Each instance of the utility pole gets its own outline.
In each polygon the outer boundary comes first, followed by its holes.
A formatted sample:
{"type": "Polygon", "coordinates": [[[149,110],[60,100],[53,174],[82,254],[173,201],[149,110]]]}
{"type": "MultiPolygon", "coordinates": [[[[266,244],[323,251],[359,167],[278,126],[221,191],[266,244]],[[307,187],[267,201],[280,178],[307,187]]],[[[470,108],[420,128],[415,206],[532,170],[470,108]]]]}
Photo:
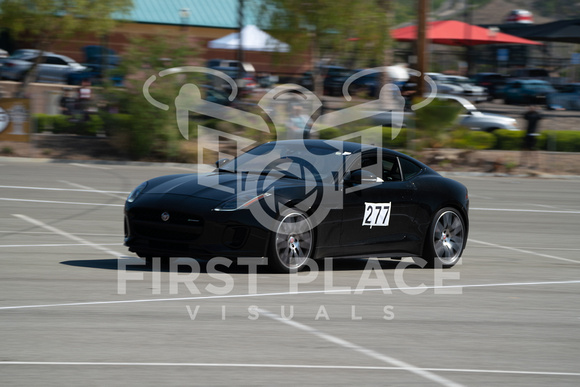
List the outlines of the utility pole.
{"type": "Polygon", "coordinates": [[[419,98],[423,98],[425,86],[424,74],[428,69],[428,62],[426,34],[427,15],[427,11],[429,7],[429,0],[418,0],[418,10],[417,21],[418,19],[417,36],[417,69],[420,73],[420,75],[417,87],[417,93],[419,98]]]}
{"type": "Polygon", "coordinates": [[[243,39],[242,32],[244,25],[244,19],[243,15],[244,9],[244,0],[239,0],[238,20],[239,34],[238,58],[239,64],[237,78],[240,79],[242,78],[243,70],[244,54],[243,39]]]}

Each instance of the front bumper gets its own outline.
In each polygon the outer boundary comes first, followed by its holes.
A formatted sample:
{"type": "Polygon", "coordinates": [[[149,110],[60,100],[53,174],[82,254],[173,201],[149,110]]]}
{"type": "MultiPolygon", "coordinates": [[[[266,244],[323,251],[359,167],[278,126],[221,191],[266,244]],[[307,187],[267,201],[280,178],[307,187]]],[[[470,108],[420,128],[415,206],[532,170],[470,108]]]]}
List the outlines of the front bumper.
{"type": "Polygon", "coordinates": [[[124,221],[125,235],[124,244],[133,252],[143,257],[148,256],[210,258],[219,256],[228,258],[247,257],[262,257],[266,255],[270,232],[256,221],[249,210],[243,210],[228,212],[211,211],[218,203],[212,200],[176,195],[145,195],[132,203],[127,203],[125,207],[124,221]]]}

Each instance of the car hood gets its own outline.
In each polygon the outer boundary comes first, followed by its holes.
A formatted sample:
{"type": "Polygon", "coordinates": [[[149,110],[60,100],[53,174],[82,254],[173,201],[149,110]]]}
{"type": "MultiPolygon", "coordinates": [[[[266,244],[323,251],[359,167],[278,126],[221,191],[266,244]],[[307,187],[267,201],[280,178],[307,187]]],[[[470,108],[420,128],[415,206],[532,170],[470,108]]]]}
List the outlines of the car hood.
{"type": "Polygon", "coordinates": [[[278,188],[286,186],[294,186],[303,185],[304,181],[296,179],[280,177],[267,177],[257,174],[240,174],[225,172],[211,172],[213,173],[199,174],[178,175],[168,180],[162,181],[156,181],[157,179],[150,181],[150,185],[143,194],[172,195],[179,195],[221,201],[228,199],[236,193],[258,191],[256,187],[263,187],[262,191],[266,190],[274,185],[278,188]]]}

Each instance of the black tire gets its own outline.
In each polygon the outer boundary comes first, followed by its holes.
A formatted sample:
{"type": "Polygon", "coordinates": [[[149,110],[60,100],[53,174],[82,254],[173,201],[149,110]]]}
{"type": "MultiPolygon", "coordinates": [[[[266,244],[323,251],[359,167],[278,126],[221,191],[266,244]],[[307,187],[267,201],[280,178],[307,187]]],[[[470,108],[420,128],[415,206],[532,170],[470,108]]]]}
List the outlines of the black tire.
{"type": "Polygon", "coordinates": [[[276,231],[272,233],[271,238],[268,257],[268,264],[271,270],[278,272],[287,273],[297,272],[305,267],[314,250],[314,231],[310,221],[306,215],[302,212],[297,210],[289,210],[279,217],[276,227],[276,231]]]}
{"type": "MultiPolygon", "coordinates": [[[[465,221],[459,211],[451,207],[447,207],[438,211],[433,218],[426,237],[422,259],[426,262],[426,267],[437,267],[448,268],[454,266],[459,260],[465,248],[467,238],[465,221]]],[[[416,262],[420,265],[422,263],[416,262]]]]}

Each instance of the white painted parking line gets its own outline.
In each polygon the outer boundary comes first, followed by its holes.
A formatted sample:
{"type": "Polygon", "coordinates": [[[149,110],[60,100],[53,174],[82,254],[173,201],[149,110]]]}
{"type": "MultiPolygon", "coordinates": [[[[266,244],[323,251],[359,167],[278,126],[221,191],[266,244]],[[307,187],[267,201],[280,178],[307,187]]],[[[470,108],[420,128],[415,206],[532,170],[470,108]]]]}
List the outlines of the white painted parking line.
{"type": "MultiPolygon", "coordinates": [[[[236,294],[204,296],[181,297],[169,298],[137,299],[122,300],[81,302],[69,303],[47,304],[8,306],[0,307],[0,310],[10,310],[43,308],[85,306],[108,305],[139,303],[168,302],[193,301],[224,299],[259,298],[265,297],[282,296],[291,296],[321,294],[349,294],[343,289],[328,289],[326,290],[296,291],[264,293],[236,294]]],[[[565,281],[550,281],[528,282],[505,283],[475,284],[436,286],[430,286],[426,285],[421,289],[430,290],[471,289],[480,288],[503,287],[536,286],[561,285],[569,285],[580,284],[580,280],[569,280],[565,281]]],[[[359,293],[396,291],[416,291],[417,287],[381,287],[379,288],[372,288],[356,289],[359,293]]]]}
{"type": "Polygon", "coordinates": [[[472,242],[492,247],[502,249],[513,251],[526,254],[535,255],[540,257],[558,260],[580,264],[580,261],[565,258],[556,256],[539,253],[528,250],[521,249],[507,246],[500,245],[488,242],[476,240],[471,238],[470,237],[469,242],[472,242]]]}
{"type": "Polygon", "coordinates": [[[346,340],[293,320],[286,319],[265,309],[256,308],[259,313],[275,321],[279,322],[310,334],[344,348],[349,349],[374,359],[417,375],[443,386],[456,387],[461,385],[434,373],[417,367],[411,364],[354,343],[346,340]]]}
{"type": "MultiPolygon", "coordinates": [[[[210,368],[214,367],[223,368],[270,368],[295,369],[348,370],[354,370],[407,371],[402,367],[375,366],[331,365],[295,364],[243,363],[200,363],[150,362],[68,362],[46,361],[0,361],[0,366],[17,366],[21,365],[30,366],[79,366],[97,367],[101,366],[108,367],[114,366],[143,367],[206,367],[210,368]]],[[[418,368],[416,369],[434,372],[465,373],[479,373],[527,375],[550,376],[570,376],[575,377],[580,376],[580,373],[574,372],[529,371],[513,370],[466,369],[438,368],[418,368]]]]}
{"type": "Polygon", "coordinates": [[[45,203],[55,204],[78,205],[101,206],[124,207],[124,204],[118,204],[96,203],[74,202],[57,201],[41,200],[26,199],[12,198],[0,198],[0,201],[24,202],[45,203]]]}
{"type": "Polygon", "coordinates": [[[106,253],[114,256],[118,258],[122,257],[123,255],[107,248],[99,244],[96,244],[57,228],[46,224],[40,221],[21,214],[14,214],[12,215],[27,222],[43,228],[47,230],[72,240],[106,253]]]}
{"type": "Polygon", "coordinates": [[[107,196],[108,196],[120,199],[125,200],[128,194],[128,192],[126,195],[122,196],[115,193],[110,192],[106,191],[98,190],[94,188],[71,182],[65,180],[61,180],[63,183],[85,190],[89,192],[101,193],[107,196]]]}
{"type": "Polygon", "coordinates": [[[536,206],[546,208],[557,208],[557,207],[550,205],[539,204],[529,203],[529,205],[534,206],[536,206]]]}
{"type": "MultiPolygon", "coordinates": [[[[41,187],[19,186],[12,186],[0,185],[0,188],[11,189],[33,190],[54,191],[82,192],[93,193],[102,193],[121,194],[129,195],[129,192],[121,191],[102,190],[92,189],[85,189],[87,188],[79,189],[64,188],[46,187],[41,187]]],[[[75,183],[70,183],[73,184],[75,183]]]]}
{"type": "MultiPolygon", "coordinates": [[[[32,247],[59,247],[80,246],[86,246],[86,243],[79,243],[77,244],[24,244],[4,245],[0,245],[0,248],[11,248],[32,247]]],[[[101,246],[122,246],[122,244],[120,243],[109,243],[105,244],[98,244],[101,246]]]]}
{"type": "MultiPolygon", "coordinates": [[[[54,234],[52,232],[44,231],[0,231],[1,234],[9,234],[18,235],[23,234],[44,235],[50,235],[54,234]]],[[[75,235],[80,236],[80,235],[85,236],[110,237],[117,237],[120,235],[116,234],[92,233],[75,233],[75,235]]]]}
{"type": "Polygon", "coordinates": [[[108,170],[112,169],[110,168],[112,167],[108,167],[91,164],[72,163],[69,165],[75,166],[93,169],[108,170]]]}
{"type": "Polygon", "coordinates": [[[471,208],[470,206],[469,210],[482,211],[487,211],[510,212],[515,212],[542,213],[565,214],[580,214],[580,211],[574,210],[550,210],[528,209],[522,209],[500,208],[471,208]]]}

